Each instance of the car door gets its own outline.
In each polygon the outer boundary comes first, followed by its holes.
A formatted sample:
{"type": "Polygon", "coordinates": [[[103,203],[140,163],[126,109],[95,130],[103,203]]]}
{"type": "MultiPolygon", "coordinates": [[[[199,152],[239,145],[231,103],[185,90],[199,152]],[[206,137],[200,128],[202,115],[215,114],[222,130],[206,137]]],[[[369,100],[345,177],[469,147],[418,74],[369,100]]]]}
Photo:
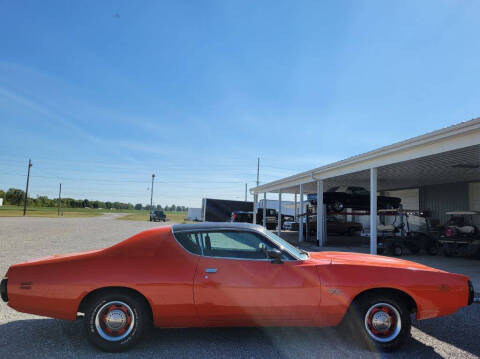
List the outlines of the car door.
{"type": "Polygon", "coordinates": [[[202,242],[204,254],[199,261],[194,281],[194,297],[198,315],[201,319],[212,322],[256,324],[265,323],[280,324],[286,321],[310,322],[318,312],[320,301],[320,282],[315,266],[307,261],[297,260],[284,252],[281,264],[274,264],[271,259],[266,257],[265,250],[276,248],[274,244],[261,234],[253,231],[244,231],[226,230],[197,233],[202,242]]]}

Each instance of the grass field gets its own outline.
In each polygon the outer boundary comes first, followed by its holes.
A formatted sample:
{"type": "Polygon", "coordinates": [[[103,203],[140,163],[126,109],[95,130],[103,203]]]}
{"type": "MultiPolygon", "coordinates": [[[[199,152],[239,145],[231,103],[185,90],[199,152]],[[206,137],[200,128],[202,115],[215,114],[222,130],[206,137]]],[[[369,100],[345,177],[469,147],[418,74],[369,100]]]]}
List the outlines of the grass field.
{"type": "MultiPolygon", "coordinates": [[[[103,212],[99,210],[84,208],[66,208],[62,209],[63,217],[90,217],[103,215],[103,212]]],[[[26,216],[41,217],[58,217],[58,209],[53,207],[31,207],[27,209],[26,216]]],[[[7,205],[0,207],[0,217],[12,217],[23,216],[23,206],[13,206],[7,205]]]]}
{"type": "MultiPolygon", "coordinates": [[[[121,219],[129,220],[148,221],[149,219],[149,211],[143,210],[140,211],[136,210],[114,210],[104,209],[82,208],[62,208],[63,217],[87,217],[100,216],[106,213],[125,213],[128,215],[118,218],[121,219]]],[[[28,207],[26,216],[41,217],[58,217],[58,209],[54,207],[28,207]]],[[[6,206],[0,206],[0,217],[12,217],[23,216],[23,206],[4,205],[6,206]]],[[[166,212],[168,218],[171,222],[182,223],[187,214],[186,212],[166,212]]]]}
{"type": "MultiPolygon", "coordinates": [[[[117,218],[120,220],[124,220],[145,221],[149,221],[149,212],[147,211],[137,211],[134,213],[130,214],[117,218]]],[[[187,216],[187,212],[165,212],[167,217],[167,222],[174,223],[190,223],[190,221],[185,221],[185,217],[187,216]]]]}

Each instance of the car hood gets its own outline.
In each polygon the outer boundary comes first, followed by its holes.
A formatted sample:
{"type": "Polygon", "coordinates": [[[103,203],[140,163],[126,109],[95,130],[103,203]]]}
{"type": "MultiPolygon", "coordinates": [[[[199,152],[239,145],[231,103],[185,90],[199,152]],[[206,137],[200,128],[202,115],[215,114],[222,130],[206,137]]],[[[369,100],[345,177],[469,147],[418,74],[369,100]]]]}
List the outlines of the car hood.
{"type": "Polygon", "coordinates": [[[373,266],[395,268],[411,269],[428,271],[445,272],[419,263],[383,256],[358,253],[342,252],[309,252],[311,259],[321,261],[329,260],[331,264],[345,264],[363,266],[373,266]]]}

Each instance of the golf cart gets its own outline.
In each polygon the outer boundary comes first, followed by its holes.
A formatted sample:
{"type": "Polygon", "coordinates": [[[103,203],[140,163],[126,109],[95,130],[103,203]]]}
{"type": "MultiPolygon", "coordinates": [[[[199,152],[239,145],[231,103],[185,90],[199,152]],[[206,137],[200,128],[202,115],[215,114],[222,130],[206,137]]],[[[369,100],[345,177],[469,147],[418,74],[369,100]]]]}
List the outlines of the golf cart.
{"type": "Polygon", "coordinates": [[[450,216],[450,218],[446,225],[443,226],[442,231],[439,237],[439,241],[443,247],[443,252],[445,256],[480,256],[480,232],[478,227],[474,223],[474,216],[480,216],[480,212],[470,211],[453,211],[445,213],[450,216]]]}
{"type": "Polygon", "coordinates": [[[382,223],[378,225],[377,230],[379,235],[377,241],[377,254],[390,253],[395,256],[401,256],[408,251],[413,254],[419,253],[422,249],[430,255],[437,255],[439,251],[439,243],[436,237],[430,229],[429,221],[427,212],[415,210],[400,209],[393,210],[378,210],[379,216],[394,216],[394,220],[392,224],[386,224],[382,223]],[[420,228],[416,230],[412,230],[411,225],[412,220],[418,222],[420,228]]]}

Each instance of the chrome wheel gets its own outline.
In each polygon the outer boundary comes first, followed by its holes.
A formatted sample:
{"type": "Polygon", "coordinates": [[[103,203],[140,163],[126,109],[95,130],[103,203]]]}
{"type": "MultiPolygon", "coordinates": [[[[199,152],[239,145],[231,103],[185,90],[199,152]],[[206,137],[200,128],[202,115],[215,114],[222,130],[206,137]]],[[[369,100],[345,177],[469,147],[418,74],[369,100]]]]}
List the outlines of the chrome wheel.
{"type": "Polygon", "coordinates": [[[120,341],[129,335],[133,330],[135,323],[135,316],[130,306],[124,302],[118,301],[111,301],[101,306],[101,307],[97,312],[95,318],[95,326],[98,333],[102,338],[108,341],[120,341]]]}
{"type": "Polygon", "coordinates": [[[369,308],[365,316],[365,328],[369,336],[377,342],[385,343],[394,340],[400,333],[402,326],[401,316],[398,310],[390,304],[386,303],[377,303],[369,308]]]}

